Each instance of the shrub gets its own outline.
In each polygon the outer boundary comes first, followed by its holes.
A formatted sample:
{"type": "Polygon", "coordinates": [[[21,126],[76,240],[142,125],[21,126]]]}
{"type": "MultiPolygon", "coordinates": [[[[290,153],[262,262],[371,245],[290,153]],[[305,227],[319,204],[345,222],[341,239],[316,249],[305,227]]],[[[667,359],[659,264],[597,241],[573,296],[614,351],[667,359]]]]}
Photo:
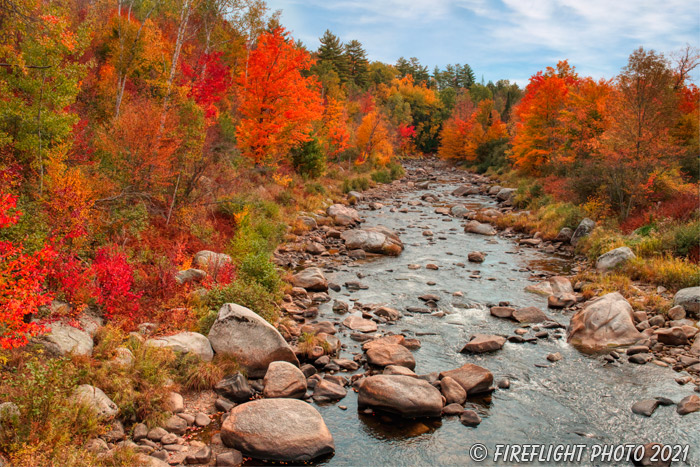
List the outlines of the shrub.
{"type": "Polygon", "coordinates": [[[239,279],[229,286],[212,289],[207,295],[207,304],[211,310],[219,310],[225,303],[235,303],[247,307],[271,323],[275,322],[278,316],[276,301],[281,298],[279,293],[275,294],[269,291],[259,283],[239,279]]]}
{"type": "Polygon", "coordinates": [[[386,184],[391,182],[392,181],[391,176],[389,170],[377,170],[371,174],[371,179],[376,182],[379,183],[386,184]]]}
{"type": "Polygon", "coordinates": [[[686,257],[691,256],[691,254],[699,248],[700,240],[700,220],[696,220],[696,221],[680,226],[675,230],[672,245],[673,253],[679,256],[686,257]]]}
{"type": "Polygon", "coordinates": [[[132,325],[139,309],[139,302],[141,294],[132,292],[133,282],[133,270],[125,254],[113,245],[98,250],[92,266],[97,283],[96,296],[97,303],[102,306],[104,315],[106,319],[118,318],[132,325]]]}
{"type": "Polygon", "coordinates": [[[307,176],[312,178],[316,178],[322,175],[325,170],[326,162],[324,152],[320,144],[316,138],[312,139],[291,150],[290,153],[292,160],[292,164],[296,172],[303,176],[307,176]]]}
{"type": "Polygon", "coordinates": [[[325,195],[327,192],[326,188],[321,184],[317,182],[311,182],[306,184],[305,189],[306,193],[313,195],[317,194],[320,195],[325,195]]]}
{"type": "Polygon", "coordinates": [[[262,286],[269,292],[274,294],[281,288],[281,280],[274,264],[271,262],[268,254],[264,252],[259,253],[249,254],[244,258],[239,267],[239,274],[242,280],[259,283],[262,286]]]}
{"type": "Polygon", "coordinates": [[[369,188],[371,183],[369,178],[365,176],[361,176],[353,178],[344,180],[342,186],[342,190],[345,194],[351,191],[363,191],[369,188]]]}
{"type": "Polygon", "coordinates": [[[625,264],[624,271],[633,279],[661,285],[673,290],[677,290],[682,288],[700,286],[700,266],[693,264],[686,259],[677,258],[672,256],[663,256],[665,257],[642,258],[634,258],[625,264]]]}

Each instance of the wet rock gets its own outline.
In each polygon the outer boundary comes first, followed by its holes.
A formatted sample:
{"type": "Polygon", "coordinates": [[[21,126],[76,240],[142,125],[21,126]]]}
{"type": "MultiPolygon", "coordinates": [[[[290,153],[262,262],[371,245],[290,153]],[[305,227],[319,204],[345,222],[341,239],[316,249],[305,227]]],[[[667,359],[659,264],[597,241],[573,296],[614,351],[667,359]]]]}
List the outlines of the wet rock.
{"type": "Polygon", "coordinates": [[[263,396],[267,398],[303,398],[306,392],[307,388],[306,378],[300,369],[288,362],[284,361],[280,361],[270,363],[263,381],[264,387],[263,396]]]}
{"type": "Polygon", "coordinates": [[[74,391],[72,395],[73,400],[84,404],[93,409],[98,416],[104,418],[111,418],[117,415],[119,411],[118,406],[100,389],[90,385],[84,384],[77,387],[74,391]]]}
{"type": "Polygon", "coordinates": [[[649,348],[648,346],[644,345],[636,345],[628,348],[626,352],[627,355],[630,356],[641,353],[648,353],[650,349],[649,348]]]}
{"type": "Polygon", "coordinates": [[[377,324],[373,321],[362,318],[358,316],[349,316],[341,323],[346,327],[352,330],[365,333],[377,331],[377,324]]]}
{"type": "Polygon", "coordinates": [[[562,357],[561,353],[557,352],[555,353],[551,353],[547,355],[546,359],[551,362],[556,362],[562,360],[563,357],[562,357]]]}
{"type": "Polygon", "coordinates": [[[340,368],[347,371],[354,371],[358,369],[359,365],[355,362],[351,360],[347,359],[333,359],[331,363],[335,364],[336,365],[340,368]]]}
{"type": "Polygon", "coordinates": [[[307,268],[296,274],[292,278],[292,284],[296,287],[300,287],[310,291],[324,291],[328,290],[328,282],[320,268],[312,267],[311,268],[307,268]]]}
{"type": "Polygon", "coordinates": [[[464,196],[476,194],[479,194],[479,190],[477,187],[468,185],[464,185],[460,187],[459,187],[452,192],[451,194],[454,196],[464,196]]]}
{"type": "Polygon", "coordinates": [[[347,394],[347,392],[343,386],[326,379],[319,380],[314,388],[313,397],[314,401],[319,402],[337,401],[343,399],[347,394]]]}
{"type": "Polygon", "coordinates": [[[467,398],[467,394],[464,388],[459,383],[449,376],[446,376],[440,380],[440,389],[446,400],[446,404],[464,404],[467,398]]]}
{"type": "Polygon", "coordinates": [[[452,403],[445,406],[442,413],[445,416],[460,415],[464,412],[464,408],[461,404],[457,403],[452,403]]]}
{"type": "Polygon", "coordinates": [[[147,340],[145,345],[156,347],[164,347],[169,348],[176,352],[190,354],[194,355],[207,362],[212,360],[214,353],[211,345],[209,339],[203,335],[195,332],[182,332],[174,335],[147,340]]]}
{"type": "Polygon", "coordinates": [[[689,343],[688,338],[682,328],[678,327],[674,327],[672,328],[664,328],[656,330],[654,334],[657,336],[658,341],[666,345],[679,346],[686,345],[689,343]]]}
{"type": "Polygon", "coordinates": [[[358,402],[358,408],[370,407],[396,413],[405,417],[440,417],[443,406],[441,392],[425,380],[413,377],[398,375],[376,375],[364,379],[359,389],[358,402]]]}
{"type": "Polygon", "coordinates": [[[468,426],[474,427],[479,425],[482,421],[479,415],[475,411],[471,410],[466,410],[460,415],[460,420],[463,425],[468,426]]]}
{"type": "Polygon", "coordinates": [[[214,388],[216,393],[234,402],[247,402],[253,395],[253,391],[245,377],[240,373],[235,373],[235,374],[223,379],[216,384],[214,388]]]}
{"type": "Polygon", "coordinates": [[[453,206],[450,210],[450,214],[455,217],[460,218],[462,218],[466,216],[469,212],[469,210],[463,205],[455,205],[457,206],[453,206]]]}
{"type": "Polygon", "coordinates": [[[560,309],[567,308],[577,303],[577,297],[573,294],[560,294],[558,295],[550,295],[548,298],[548,307],[554,309],[560,309]]]}
{"type": "Polygon", "coordinates": [[[700,396],[696,395],[689,395],[680,401],[677,406],[677,413],[681,415],[686,415],[695,412],[700,411],[700,396]]]}
{"type": "Polygon", "coordinates": [[[301,327],[301,332],[306,333],[321,334],[319,333],[332,334],[336,334],[337,331],[335,327],[332,322],[326,321],[320,321],[322,322],[307,324],[301,327]]]}
{"type": "Polygon", "coordinates": [[[425,302],[436,302],[440,300],[440,299],[437,295],[431,294],[425,294],[418,297],[421,300],[425,302]]]}
{"type": "Polygon", "coordinates": [[[429,270],[437,270],[440,268],[435,264],[430,263],[426,265],[426,269],[429,270]]]}
{"type": "Polygon", "coordinates": [[[230,303],[225,305],[220,309],[218,316],[209,333],[209,339],[214,350],[218,353],[235,357],[238,363],[247,373],[250,378],[257,378],[264,376],[270,363],[274,361],[286,361],[298,366],[299,362],[293,351],[277,330],[261,317],[249,309],[239,305],[230,303]]]}
{"type": "Polygon", "coordinates": [[[509,389],[511,384],[509,379],[503,379],[498,382],[497,387],[500,389],[509,389]]]}
{"type": "Polygon", "coordinates": [[[588,303],[585,308],[577,312],[572,318],[568,330],[568,342],[585,351],[599,351],[614,346],[630,345],[638,341],[642,336],[636,328],[633,319],[632,308],[620,293],[614,292],[605,295],[588,303]]]}
{"type": "Polygon", "coordinates": [[[42,345],[43,345],[50,354],[61,356],[65,356],[70,354],[91,356],[93,349],[93,338],[86,332],[66,324],[56,323],[51,323],[49,332],[36,339],[42,345]]]}
{"type": "Polygon", "coordinates": [[[375,345],[371,345],[366,351],[367,359],[368,363],[375,366],[384,367],[391,365],[402,366],[414,370],[416,363],[412,354],[408,349],[401,345],[380,340],[371,343],[375,345]]]}
{"type": "Polygon", "coordinates": [[[600,272],[608,272],[636,257],[629,247],[620,247],[609,251],[598,257],[596,264],[596,269],[600,272]]]}
{"type": "Polygon", "coordinates": [[[632,412],[637,414],[647,416],[645,417],[650,417],[659,405],[659,401],[655,399],[648,399],[639,401],[633,404],[632,408],[632,412]]]}
{"type": "Polygon", "coordinates": [[[512,319],[520,323],[538,323],[550,320],[542,311],[535,307],[527,307],[515,310],[512,314],[512,319]]]}
{"type": "Polygon", "coordinates": [[[175,273],[174,277],[177,284],[182,285],[190,283],[200,282],[205,279],[207,275],[206,271],[200,269],[190,268],[192,269],[182,270],[175,273]]]}
{"type": "Polygon", "coordinates": [[[493,335],[476,334],[472,338],[461,350],[462,353],[482,353],[500,350],[506,342],[506,338],[501,336],[493,335]]]}
{"type": "Polygon", "coordinates": [[[468,254],[468,260],[469,262],[480,263],[484,262],[485,258],[485,254],[481,252],[477,251],[473,251],[468,254]]]}
{"type": "Polygon", "coordinates": [[[335,448],[332,436],[318,411],[310,405],[297,399],[261,399],[240,405],[233,408],[221,427],[221,439],[226,446],[240,450],[243,454],[257,459],[287,462],[299,462],[308,461],[333,452],[335,448]]]}
{"type": "Polygon", "coordinates": [[[698,319],[700,318],[700,287],[692,287],[679,290],[674,297],[674,305],[682,306],[688,315],[698,319]]]}
{"type": "Polygon", "coordinates": [[[464,228],[465,232],[488,236],[493,236],[497,234],[496,230],[489,224],[481,223],[475,220],[467,222],[464,228]]]}
{"type": "Polygon", "coordinates": [[[375,316],[382,317],[390,321],[398,320],[401,316],[400,312],[394,309],[389,307],[384,306],[377,309],[373,312],[375,316]]]}
{"type": "Polygon", "coordinates": [[[326,211],[327,215],[332,219],[335,225],[344,226],[348,226],[352,224],[359,223],[360,219],[358,212],[356,210],[340,204],[335,204],[328,207],[326,211]]]}
{"type": "Polygon", "coordinates": [[[357,249],[361,249],[367,252],[376,253],[392,256],[398,256],[403,250],[403,245],[397,234],[393,231],[385,227],[379,226],[363,229],[357,229],[347,230],[340,235],[344,241],[346,246],[350,250],[357,249]]]}
{"type": "Polygon", "coordinates": [[[343,314],[348,312],[349,310],[349,306],[346,302],[338,301],[340,300],[335,300],[332,307],[332,311],[339,314],[343,314]]]}
{"type": "Polygon", "coordinates": [[[579,224],[577,228],[574,232],[572,236],[570,241],[571,245],[576,246],[581,239],[587,236],[592,232],[595,227],[595,222],[590,219],[584,218],[579,224]]]}
{"type": "Polygon", "coordinates": [[[496,317],[508,319],[512,318],[513,313],[515,309],[511,307],[501,306],[495,306],[490,308],[490,314],[496,317]]]}
{"type": "Polygon", "coordinates": [[[449,376],[462,386],[468,395],[488,392],[493,382],[493,374],[488,370],[479,366],[470,363],[466,363],[462,367],[453,370],[445,371],[439,373],[439,378],[442,379],[449,376]]]}

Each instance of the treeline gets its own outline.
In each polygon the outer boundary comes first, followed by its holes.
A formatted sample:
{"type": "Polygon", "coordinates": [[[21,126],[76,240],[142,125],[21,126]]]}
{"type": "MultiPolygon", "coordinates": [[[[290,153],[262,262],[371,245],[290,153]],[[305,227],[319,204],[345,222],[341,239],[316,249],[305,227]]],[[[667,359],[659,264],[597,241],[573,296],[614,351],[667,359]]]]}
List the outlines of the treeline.
{"type": "Polygon", "coordinates": [[[658,53],[640,48],[630,55],[628,63],[617,77],[607,80],[582,76],[565,60],[532,76],[520,101],[514,107],[508,91],[505,103],[486,99],[474,106],[474,100],[462,96],[444,127],[440,149],[441,156],[476,166],[480,171],[514,169],[521,175],[542,181],[538,186],[557,199],[587,205],[601,217],[613,217],[623,221],[635,217],[628,223],[637,227],[649,221],[649,215],[677,212],[674,217],[694,216],[698,208],[698,184],[700,147],[698,143],[700,92],[690,80],[690,73],[698,64],[698,51],[690,46],[668,58],[658,53]],[[502,115],[505,108],[514,109],[509,121],[502,115]]]}

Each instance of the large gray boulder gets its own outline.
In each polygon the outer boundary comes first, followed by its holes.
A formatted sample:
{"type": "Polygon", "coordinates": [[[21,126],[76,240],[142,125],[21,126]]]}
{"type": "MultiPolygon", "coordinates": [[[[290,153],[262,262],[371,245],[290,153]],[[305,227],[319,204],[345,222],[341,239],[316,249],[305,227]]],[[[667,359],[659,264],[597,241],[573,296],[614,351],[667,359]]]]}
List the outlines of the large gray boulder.
{"type": "Polygon", "coordinates": [[[403,250],[403,245],[398,235],[393,231],[385,227],[379,226],[362,229],[354,229],[344,231],[341,236],[348,250],[353,250],[360,249],[372,253],[376,253],[393,256],[398,256],[403,250]]]}
{"type": "Polygon", "coordinates": [[[292,282],[293,286],[303,288],[310,291],[324,291],[328,290],[328,282],[320,268],[315,267],[311,267],[303,270],[292,277],[292,282]]]}
{"type": "Polygon", "coordinates": [[[50,331],[37,339],[46,349],[50,354],[61,356],[65,356],[69,354],[91,356],[93,349],[93,338],[86,332],[66,324],[56,322],[49,325],[50,331]]]}
{"type": "Polygon", "coordinates": [[[299,362],[293,351],[278,331],[273,326],[251,310],[240,305],[228,303],[222,306],[208,336],[211,345],[215,352],[235,357],[238,363],[247,373],[250,378],[257,378],[264,377],[271,362],[276,361],[286,361],[298,366],[299,362]]]}
{"type": "Polygon", "coordinates": [[[587,236],[592,232],[595,227],[595,222],[588,218],[584,218],[579,224],[572,236],[570,242],[571,245],[576,246],[579,241],[583,238],[587,236]]]}
{"type": "Polygon", "coordinates": [[[359,223],[360,219],[358,212],[356,210],[340,204],[335,204],[328,207],[326,211],[327,215],[332,218],[336,225],[344,226],[348,226],[352,224],[359,223]]]}
{"type": "Polygon", "coordinates": [[[171,349],[176,352],[185,353],[194,355],[207,362],[213,359],[214,353],[209,340],[204,335],[194,332],[182,332],[174,335],[150,339],[146,341],[146,345],[157,347],[166,347],[171,349]]]}
{"type": "Polygon", "coordinates": [[[240,450],[245,455],[257,459],[301,463],[333,452],[335,448],[333,438],[319,412],[308,403],[295,399],[261,399],[242,404],[233,408],[221,427],[221,440],[228,447],[240,450]]]}
{"type": "Polygon", "coordinates": [[[106,418],[110,418],[116,416],[119,410],[117,405],[100,389],[90,385],[84,384],[77,387],[74,391],[72,397],[75,402],[84,404],[93,409],[99,417],[106,418]]]}
{"type": "Polygon", "coordinates": [[[441,392],[428,382],[424,380],[410,376],[398,375],[376,375],[364,379],[359,389],[358,400],[358,408],[369,407],[399,414],[405,417],[440,417],[443,405],[441,392]]]}
{"type": "Polygon", "coordinates": [[[625,263],[635,257],[635,255],[630,248],[625,246],[626,247],[620,247],[609,251],[598,257],[596,264],[596,269],[600,272],[607,272],[612,270],[625,263]]]}
{"type": "Polygon", "coordinates": [[[679,305],[683,307],[688,315],[700,320],[700,287],[692,287],[679,290],[674,297],[674,305],[679,305]]]}
{"type": "Polygon", "coordinates": [[[464,228],[465,232],[488,236],[493,236],[497,233],[495,229],[489,224],[481,223],[475,220],[467,222],[464,228]]]}
{"type": "Polygon", "coordinates": [[[632,307],[622,295],[617,292],[613,292],[605,295],[588,303],[585,308],[579,311],[572,317],[568,330],[568,342],[585,352],[595,352],[605,350],[611,347],[629,345],[633,344],[644,336],[635,327],[632,307]]]}
{"type": "Polygon", "coordinates": [[[515,194],[516,190],[517,189],[511,188],[503,188],[496,193],[496,198],[500,201],[504,202],[507,201],[511,201],[515,194]]]}

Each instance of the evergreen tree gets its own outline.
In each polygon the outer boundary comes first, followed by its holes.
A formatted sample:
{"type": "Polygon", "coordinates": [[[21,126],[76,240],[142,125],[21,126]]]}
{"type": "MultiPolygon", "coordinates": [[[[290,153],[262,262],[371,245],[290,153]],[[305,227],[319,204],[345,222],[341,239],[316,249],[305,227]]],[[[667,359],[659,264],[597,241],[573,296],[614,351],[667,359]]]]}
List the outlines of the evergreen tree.
{"type": "Polygon", "coordinates": [[[330,63],[342,82],[347,82],[349,75],[349,67],[348,58],[345,53],[345,49],[339,38],[333,34],[330,30],[326,30],[324,34],[320,39],[321,44],[317,52],[318,60],[319,64],[330,63]]]}
{"type": "Polygon", "coordinates": [[[349,76],[354,83],[361,88],[366,88],[369,80],[368,71],[369,73],[369,64],[366,52],[360,42],[356,40],[353,40],[345,45],[345,54],[347,58],[349,76]]]}

